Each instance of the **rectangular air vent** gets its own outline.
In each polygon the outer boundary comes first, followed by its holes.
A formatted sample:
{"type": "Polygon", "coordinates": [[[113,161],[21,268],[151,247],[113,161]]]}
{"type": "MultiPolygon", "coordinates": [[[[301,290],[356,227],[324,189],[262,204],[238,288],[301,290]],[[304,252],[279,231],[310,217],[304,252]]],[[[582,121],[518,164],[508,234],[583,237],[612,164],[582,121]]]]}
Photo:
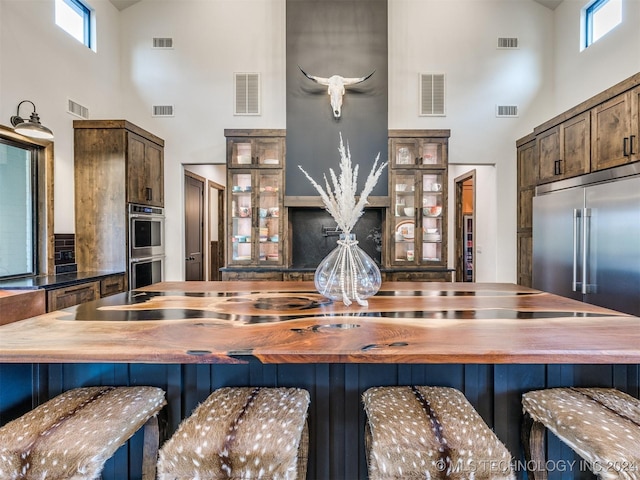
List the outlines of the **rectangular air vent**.
{"type": "Polygon", "coordinates": [[[260,73],[235,73],[235,102],[234,115],[260,115],[260,73]]]}
{"type": "Polygon", "coordinates": [[[86,107],[68,98],[68,113],[79,117],[83,119],[89,119],[89,109],[86,107]]]}
{"type": "Polygon", "coordinates": [[[420,116],[445,116],[445,74],[420,74],[420,116]]]}
{"type": "Polygon", "coordinates": [[[496,117],[518,117],[518,105],[496,105],[496,117]]]}
{"type": "Polygon", "coordinates": [[[519,47],[518,38],[516,37],[499,37],[497,40],[497,49],[518,49],[519,47]]]}
{"type": "Polygon", "coordinates": [[[173,49],[173,38],[167,37],[154,37],[153,40],[153,48],[156,49],[173,49]]]}
{"type": "Polygon", "coordinates": [[[154,105],[153,107],[152,116],[155,117],[173,117],[174,115],[174,106],[172,105],[154,105]]]}

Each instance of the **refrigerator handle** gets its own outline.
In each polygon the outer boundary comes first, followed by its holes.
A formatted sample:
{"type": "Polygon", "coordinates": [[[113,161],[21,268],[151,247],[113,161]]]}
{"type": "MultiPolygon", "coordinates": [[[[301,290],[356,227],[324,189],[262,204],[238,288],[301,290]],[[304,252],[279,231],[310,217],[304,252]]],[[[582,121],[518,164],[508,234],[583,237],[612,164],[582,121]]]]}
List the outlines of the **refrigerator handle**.
{"type": "Polygon", "coordinates": [[[572,280],[572,291],[577,292],[579,287],[581,289],[579,282],[577,281],[578,261],[578,233],[580,228],[579,224],[581,216],[581,209],[573,209],[573,252],[572,261],[573,265],[572,280]]]}
{"type": "Polygon", "coordinates": [[[582,263],[582,282],[581,293],[586,294],[591,293],[590,285],[588,283],[588,257],[590,236],[591,216],[591,208],[584,208],[582,230],[583,240],[582,263]]]}

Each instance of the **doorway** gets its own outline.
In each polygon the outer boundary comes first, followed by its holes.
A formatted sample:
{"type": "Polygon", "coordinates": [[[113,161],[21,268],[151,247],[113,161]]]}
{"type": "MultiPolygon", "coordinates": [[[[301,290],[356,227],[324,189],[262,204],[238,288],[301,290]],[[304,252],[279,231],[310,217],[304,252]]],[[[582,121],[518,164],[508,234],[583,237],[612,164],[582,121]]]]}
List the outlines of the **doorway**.
{"type": "Polygon", "coordinates": [[[209,203],[209,239],[210,244],[209,249],[210,257],[209,280],[214,281],[221,281],[221,275],[220,268],[225,266],[225,212],[225,187],[208,179],[209,203]]]}
{"type": "Polygon", "coordinates": [[[205,179],[186,170],[184,175],[185,209],[185,281],[200,281],[204,280],[204,255],[203,251],[204,239],[204,191],[205,179]]]}
{"type": "Polygon", "coordinates": [[[475,230],[476,224],[475,217],[476,195],[476,172],[475,169],[456,177],[454,181],[455,189],[455,257],[456,282],[475,282],[476,274],[476,253],[475,230]]]}

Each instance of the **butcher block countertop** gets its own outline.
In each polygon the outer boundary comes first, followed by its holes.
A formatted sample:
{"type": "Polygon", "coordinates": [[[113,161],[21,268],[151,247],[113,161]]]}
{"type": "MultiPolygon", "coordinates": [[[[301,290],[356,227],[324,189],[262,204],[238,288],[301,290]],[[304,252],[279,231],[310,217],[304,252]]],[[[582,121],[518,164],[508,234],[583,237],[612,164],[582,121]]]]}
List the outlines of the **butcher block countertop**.
{"type": "Polygon", "coordinates": [[[264,363],[470,363],[493,364],[524,363],[640,363],[640,318],[512,284],[409,282],[386,282],[376,296],[369,299],[369,307],[331,302],[316,292],[312,282],[165,282],[43,315],[0,326],[0,363],[74,363],[97,362],[135,363],[246,363],[252,356],[264,363]]]}

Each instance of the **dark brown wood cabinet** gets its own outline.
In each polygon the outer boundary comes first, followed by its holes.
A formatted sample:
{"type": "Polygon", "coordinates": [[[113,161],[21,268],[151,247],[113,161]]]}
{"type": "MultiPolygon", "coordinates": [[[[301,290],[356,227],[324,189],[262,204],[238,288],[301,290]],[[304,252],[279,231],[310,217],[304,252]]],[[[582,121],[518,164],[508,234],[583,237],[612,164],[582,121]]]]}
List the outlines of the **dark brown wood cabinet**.
{"type": "Polygon", "coordinates": [[[105,297],[119,293],[124,292],[126,287],[125,274],[119,274],[117,275],[112,275],[102,279],[100,282],[100,296],[105,297]]]}
{"type": "Polygon", "coordinates": [[[537,144],[535,134],[531,134],[517,141],[517,180],[518,200],[517,223],[518,258],[517,273],[518,284],[525,286],[531,286],[532,280],[531,276],[532,234],[532,200],[534,195],[537,178],[537,144]]]}
{"type": "Polygon", "coordinates": [[[79,271],[127,271],[128,228],[127,221],[127,203],[136,203],[163,207],[164,203],[163,147],[165,141],[126,120],[74,120],[75,229],[76,233],[76,259],[79,271]]]}
{"type": "Polygon", "coordinates": [[[47,311],[53,311],[66,308],[100,298],[100,281],[93,281],[66,287],[48,290],[47,293],[47,311]]]}
{"type": "Polygon", "coordinates": [[[163,147],[155,141],[132,132],[127,131],[127,163],[128,202],[132,203],[162,207],[164,203],[163,158],[163,147]]]}
{"type": "Polygon", "coordinates": [[[587,173],[590,169],[590,152],[591,148],[590,139],[590,112],[585,112],[540,133],[536,132],[537,147],[538,153],[538,184],[562,179],[587,173]]]}
{"type": "Polygon", "coordinates": [[[46,291],[47,312],[63,309],[125,291],[125,274],[114,274],[95,280],[85,281],[59,288],[53,288],[46,291]]]}
{"type": "Polygon", "coordinates": [[[593,126],[592,131],[592,170],[600,170],[630,163],[639,159],[638,136],[638,98],[640,94],[640,86],[632,90],[619,95],[593,109],[591,113],[593,126]]]}

